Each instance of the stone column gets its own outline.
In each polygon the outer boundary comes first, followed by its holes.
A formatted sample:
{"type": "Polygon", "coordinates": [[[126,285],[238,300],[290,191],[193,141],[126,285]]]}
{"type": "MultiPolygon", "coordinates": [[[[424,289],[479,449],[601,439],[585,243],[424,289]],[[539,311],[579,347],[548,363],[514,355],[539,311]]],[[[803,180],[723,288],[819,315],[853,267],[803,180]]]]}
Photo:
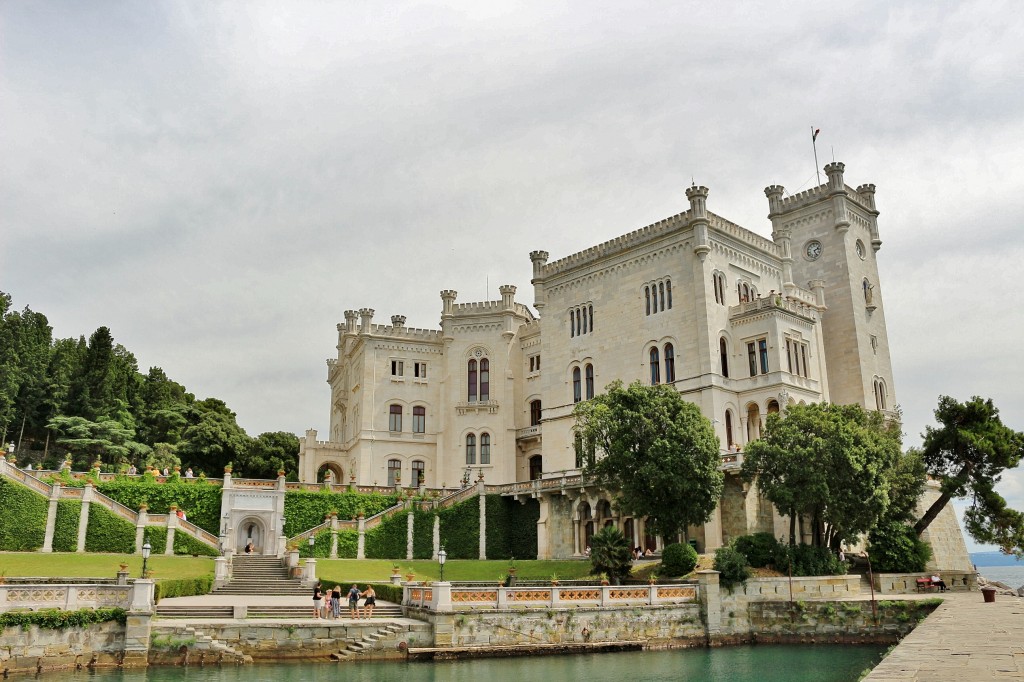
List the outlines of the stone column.
{"type": "Polygon", "coordinates": [[[360,516],[357,520],[358,535],[357,538],[357,559],[365,559],[365,519],[360,516]]]}
{"type": "Polygon", "coordinates": [[[548,520],[550,512],[550,496],[539,495],[538,499],[539,506],[539,515],[537,523],[537,559],[551,559],[550,539],[548,531],[548,520]]]}
{"type": "Polygon", "coordinates": [[[148,508],[145,506],[141,506],[139,510],[136,525],[135,553],[141,555],[142,551],[142,547],[145,542],[145,529],[148,523],[148,508]]]}
{"type": "Polygon", "coordinates": [[[439,515],[435,514],[433,519],[432,540],[432,554],[431,559],[435,561],[437,560],[438,554],[440,547],[440,519],[439,515]]]}
{"type": "Polygon", "coordinates": [[[45,553],[53,552],[52,543],[55,530],[55,522],[60,492],[60,484],[55,483],[52,485],[48,508],[44,542],[41,551],[45,553]]]}
{"type": "Polygon", "coordinates": [[[131,601],[126,619],[123,667],[146,667],[148,663],[148,655],[151,633],[151,624],[153,612],[155,584],[151,579],[138,579],[134,583],[131,594],[131,601]]]}
{"type": "Polygon", "coordinates": [[[704,524],[705,546],[703,552],[709,552],[715,550],[723,545],[721,509],[721,502],[719,502],[712,514],[711,518],[704,524]]]}
{"type": "Polygon", "coordinates": [[[406,560],[412,560],[414,555],[413,549],[414,541],[414,529],[415,523],[414,514],[411,508],[407,515],[407,545],[406,560]]]}
{"type": "Polygon", "coordinates": [[[439,582],[432,585],[432,594],[431,609],[436,612],[452,612],[451,593],[451,583],[447,582],[439,582]]]}
{"type": "Polygon", "coordinates": [[[330,559],[338,559],[338,520],[337,515],[332,513],[331,518],[331,542],[330,559]]]}
{"type": "Polygon", "coordinates": [[[170,556],[174,555],[174,539],[178,518],[176,514],[177,509],[172,505],[167,517],[167,539],[164,554],[170,556]]]}
{"type": "Polygon", "coordinates": [[[479,508],[479,560],[486,560],[486,498],[484,484],[483,480],[478,480],[478,486],[479,508]]]}
{"type": "Polygon", "coordinates": [[[87,533],[89,513],[89,508],[93,497],[94,489],[91,483],[86,483],[83,492],[78,531],[76,553],[84,553],[87,533]]]}
{"type": "Polygon", "coordinates": [[[719,572],[712,570],[703,570],[698,572],[700,600],[706,614],[706,630],[709,638],[721,633],[721,599],[719,581],[719,572]]]}
{"type": "Polygon", "coordinates": [[[215,558],[215,573],[214,586],[218,587],[226,583],[229,578],[227,559],[222,556],[215,558]]]}
{"type": "Polygon", "coordinates": [[[308,558],[305,564],[305,568],[303,577],[304,581],[311,585],[315,585],[317,579],[316,574],[316,567],[317,561],[313,558],[308,558]]]}

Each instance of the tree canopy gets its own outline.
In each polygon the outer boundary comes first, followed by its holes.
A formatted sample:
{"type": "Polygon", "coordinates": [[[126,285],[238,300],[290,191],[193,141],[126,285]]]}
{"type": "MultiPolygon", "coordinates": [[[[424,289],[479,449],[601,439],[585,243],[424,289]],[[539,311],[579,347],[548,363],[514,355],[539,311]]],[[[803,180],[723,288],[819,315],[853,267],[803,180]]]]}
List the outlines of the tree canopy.
{"type": "Polygon", "coordinates": [[[914,489],[915,470],[920,484],[924,482],[919,468],[901,461],[899,424],[887,424],[880,413],[867,411],[858,405],[819,404],[789,406],[784,414],[768,414],[763,437],[746,445],[741,474],[746,481],[755,481],[762,494],[773,503],[779,513],[790,517],[790,544],[796,544],[796,520],[799,515],[811,518],[814,545],[837,548],[842,541],[852,542],[860,534],[869,531],[891,506],[897,483],[902,494],[914,489]]]}
{"type": "Polygon", "coordinates": [[[673,387],[665,385],[646,386],[636,381],[627,387],[617,380],[609,385],[606,393],[580,403],[575,408],[577,447],[588,452],[592,446],[600,451],[600,457],[584,456],[585,474],[595,478],[598,483],[618,492],[617,505],[627,514],[649,517],[648,525],[656,532],[670,539],[690,526],[702,524],[709,519],[721,496],[723,488],[723,475],[720,469],[720,444],[712,425],[696,405],[683,399],[673,387]]]}
{"type": "Polygon", "coordinates": [[[926,426],[922,451],[927,472],[940,481],[941,494],[914,527],[918,535],[924,531],[951,498],[971,496],[971,504],[965,513],[965,527],[978,542],[997,544],[1003,552],[1024,556],[1024,514],[1008,507],[1004,498],[994,489],[1004,471],[1018,466],[1024,453],[1024,435],[1004,425],[992,400],[973,397],[963,404],[948,396],[941,396],[934,414],[938,427],[926,426]]]}

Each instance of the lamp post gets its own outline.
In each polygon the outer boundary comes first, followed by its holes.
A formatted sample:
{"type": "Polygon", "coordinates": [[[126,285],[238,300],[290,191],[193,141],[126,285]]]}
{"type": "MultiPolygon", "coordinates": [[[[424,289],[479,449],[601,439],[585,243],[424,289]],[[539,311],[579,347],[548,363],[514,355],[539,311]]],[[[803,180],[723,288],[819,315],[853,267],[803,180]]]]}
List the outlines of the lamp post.
{"type": "Polygon", "coordinates": [[[308,545],[310,549],[310,556],[312,556],[313,548],[314,550],[315,540],[315,536],[311,535],[310,535],[308,539],[308,545]]]}
{"type": "Polygon", "coordinates": [[[143,564],[142,565],[142,578],[146,578],[147,568],[147,562],[151,552],[152,548],[147,538],[142,547],[143,564]]]}
{"type": "Polygon", "coordinates": [[[444,578],[443,573],[444,567],[447,557],[446,551],[442,545],[438,553],[437,558],[440,568],[440,582],[444,582],[444,578]]]}

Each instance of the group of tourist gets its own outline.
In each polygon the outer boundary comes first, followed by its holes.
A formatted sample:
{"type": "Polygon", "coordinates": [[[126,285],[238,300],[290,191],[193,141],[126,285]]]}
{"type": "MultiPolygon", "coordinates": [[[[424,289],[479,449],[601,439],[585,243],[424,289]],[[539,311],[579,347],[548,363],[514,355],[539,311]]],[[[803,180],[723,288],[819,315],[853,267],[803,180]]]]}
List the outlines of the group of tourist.
{"type": "MultiPolygon", "coordinates": [[[[126,475],[133,476],[138,474],[138,469],[134,464],[130,464],[126,472],[126,475]]],[[[166,466],[161,470],[157,469],[156,473],[165,477],[170,477],[170,469],[166,466]]],[[[192,469],[189,466],[184,473],[184,477],[190,479],[195,477],[192,469]]]]}
{"type": "MultiPolygon", "coordinates": [[[[322,584],[319,580],[313,589],[313,614],[316,619],[324,618],[339,619],[341,615],[342,586],[336,583],[331,591],[325,594],[322,584]],[[328,602],[326,606],[324,605],[325,595],[328,602]]],[[[376,601],[376,595],[372,585],[367,585],[366,591],[360,591],[356,583],[352,585],[348,592],[348,600],[351,619],[371,618],[376,601]],[[360,598],[364,600],[361,610],[359,606],[360,598]]]]}

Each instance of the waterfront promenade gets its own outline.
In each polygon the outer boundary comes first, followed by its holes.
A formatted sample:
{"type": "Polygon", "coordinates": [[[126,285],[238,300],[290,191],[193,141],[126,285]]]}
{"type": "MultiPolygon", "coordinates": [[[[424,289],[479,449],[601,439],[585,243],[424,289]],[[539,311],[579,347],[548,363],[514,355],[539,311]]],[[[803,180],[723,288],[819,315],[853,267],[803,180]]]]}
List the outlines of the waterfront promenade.
{"type": "Polygon", "coordinates": [[[994,603],[984,603],[981,592],[951,592],[941,596],[946,600],[922,623],[916,628],[865,678],[866,682],[912,681],[935,682],[974,680],[1024,679],[1024,598],[998,595],[994,603]]]}

